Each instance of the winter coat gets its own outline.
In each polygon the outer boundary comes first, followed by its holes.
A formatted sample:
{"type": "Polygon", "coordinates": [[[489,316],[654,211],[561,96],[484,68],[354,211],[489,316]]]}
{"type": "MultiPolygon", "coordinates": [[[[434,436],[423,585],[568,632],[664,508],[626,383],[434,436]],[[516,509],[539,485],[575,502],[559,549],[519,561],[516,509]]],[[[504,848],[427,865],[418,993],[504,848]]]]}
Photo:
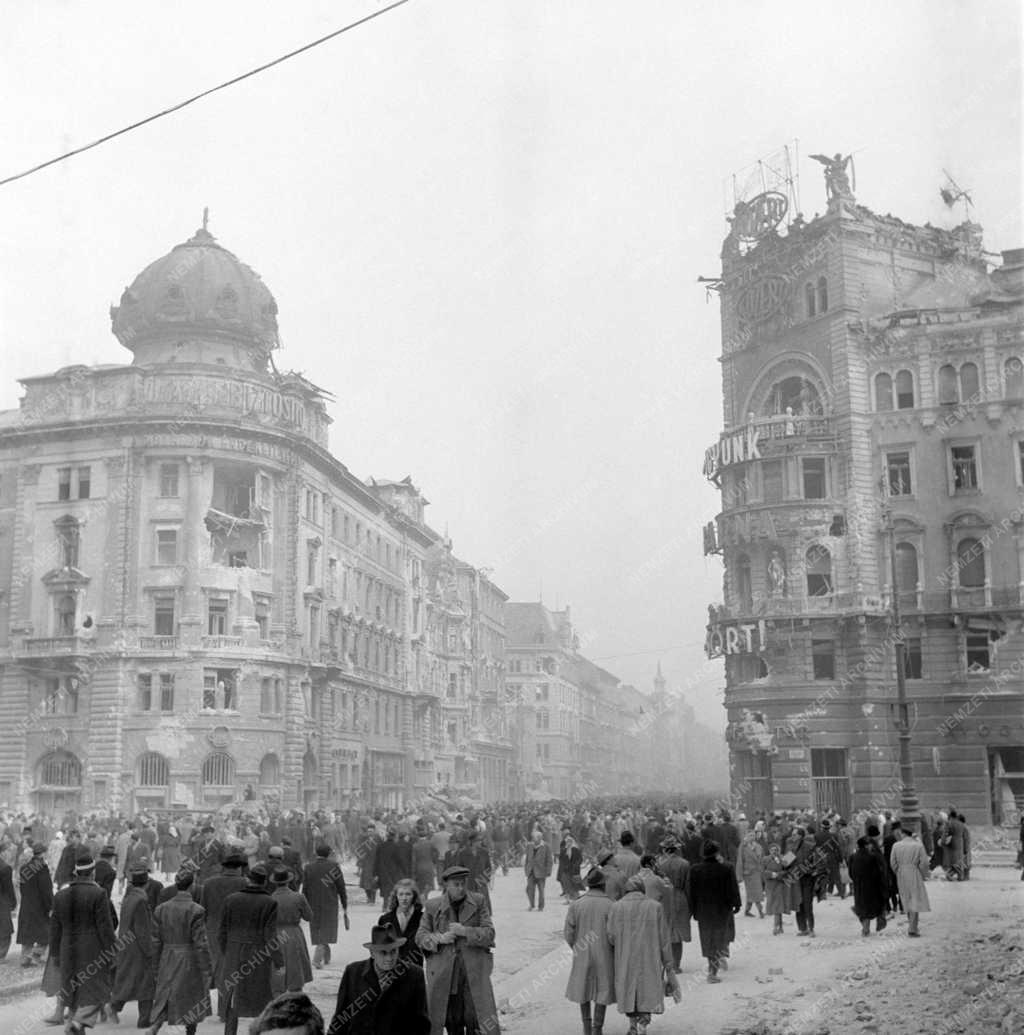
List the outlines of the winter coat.
{"type": "Polygon", "coordinates": [[[740,834],[736,826],[730,821],[725,821],[718,825],[716,841],[721,846],[724,862],[735,863],[741,842],[740,834]]]}
{"type": "Polygon", "coordinates": [[[556,879],[563,889],[581,889],[583,885],[580,873],[582,862],[582,854],[580,848],[575,846],[567,853],[563,845],[559,852],[556,879]]]}
{"type": "Polygon", "coordinates": [[[389,838],[377,848],[375,863],[375,871],[382,899],[386,901],[397,882],[404,878],[412,878],[412,862],[411,847],[408,843],[389,838]]]}
{"type": "Polygon", "coordinates": [[[45,856],[36,856],[28,863],[22,867],[19,875],[20,879],[21,898],[18,915],[17,944],[24,946],[45,945],[49,942],[49,922],[53,901],[53,886],[45,856]]]}
{"type": "Polygon", "coordinates": [[[272,983],[273,970],[283,967],[284,959],[277,937],[277,904],[264,886],[249,885],[228,897],[224,903],[218,933],[218,941],[222,956],[222,972],[229,997],[237,1017],[257,1017],[273,998],[272,983]]]}
{"type": "Polygon", "coordinates": [[[577,1003],[595,1002],[606,1005],[615,1001],[614,965],[614,953],[607,934],[608,918],[614,905],[600,889],[592,889],[569,905],[563,931],[566,942],[573,951],[572,965],[565,993],[567,1000],[577,1003]]]}
{"type": "Polygon", "coordinates": [[[371,832],[358,840],[356,847],[356,857],[359,868],[359,882],[362,889],[368,892],[377,889],[376,858],[380,843],[379,838],[371,832]]]}
{"type": "Polygon", "coordinates": [[[308,902],[302,894],[286,886],[276,888],[272,896],[277,905],[277,919],[278,939],[285,960],[284,991],[300,991],[303,985],[312,980],[312,971],[306,939],[300,923],[304,918],[308,923],[312,918],[312,912],[308,902]]]}
{"type": "Polygon", "coordinates": [[[737,860],[737,874],[743,881],[747,905],[761,901],[764,895],[763,865],[763,857],[760,847],[755,844],[747,843],[741,843],[737,860]]]}
{"type": "Polygon", "coordinates": [[[378,926],[391,926],[398,932],[399,936],[405,938],[407,942],[399,948],[399,959],[419,966],[423,966],[423,953],[416,943],[416,938],[422,921],[423,907],[420,903],[413,907],[403,930],[399,922],[397,909],[385,912],[378,919],[378,926]]]}
{"type": "Polygon", "coordinates": [[[712,958],[723,940],[727,943],[735,939],[734,912],[741,907],[741,900],[735,871],[731,865],[712,859],[692,867],[690,874],[690,902],[694,917],[698,923],[702,952],[705,957],[712,958]]]}
{"type": "Polygon", "coordinates": [[[691,870],[690,864],[678,854],[663,854],[658,860],[658,868],[668,882],[662,900],[671,943],[687,943],[691,941],[691,913],[688,894],[689,875],[691,870]]]}
{"type": "Polygon", "coordinates": [[[890,858],[890,866],[896,877],[900,899],[904,910],[908,912],[930,912],[930,905],[925,883],[930,871],[927,853],[920,841],[910,837],[905,837],[893,846],[890,858]]]}
{"type": "Polygon", "coordinates": [[[74,871],[79,845],[74,843],[67,843],[64,847],[55,872],[55,882],[60,886],[69,883],[74,876],[74,871]]]}
{"type": "Polygon", "coordinates": [[[176,874],[181,867],[181,837],[175,828],[170,828],[161,836],[159,848],[161,871],[167,874],[176,874]]]}
{"type": "Polygon", "coordinates": [[[50,924],[50,955],[60,964],[61,996],[65,1005],[73,1010],[83,1006],[96,1006],[107,1003],[111,999],[112,967],[116,937],[111,915],[111,905],[105,892],[91,880],[77,876],[68,887],[59,891],[54,898],[50,924]]]}
{"type": "Polygon", "coordinates": [[[347,911],[347,893],[343,873],[337,860],[330,857],[318,857],[303,870],[302,892],[309,904],[312,912],[310,924],[310,940],[313,945],[334,945],[338,940],[338,906],[340,901],[342,909],[347,911]]]}
{"type": "Polygon", "coordinates": [[[531,841],[526,847],[525,851],[524,870],[527,876],[532,876],[536,879],[542,880],[550,876],[552,868],[552,854],[550,848],[543,840],[538,845],[531,841]]]}
{"type": "Polygon", "coordinates": [[[873,919],[885,915],[888,895],[887,878],[883,854],[876,848],[859,848],[850,858],[848,865],[854,897],[854,912],[860,920],[873,919]]]}
{"type": "Polygon", "coordinates": [[[943,845],[942,866],[947,871],[953,869],[959,870],[963,868],[965,861],[965,851],[966,845],[965,840],[966,828],[960,820],[951,818],[946,825],[945,834],[950,840],[948,845],[943,845]]]}
{"type": "Polygon", "coordinates": [[[768,915],[779,915],[791,912],[791,906],[789,888],[786,882],[786,876],[787,868],[780,857],[776,858],[770,854],[763,859],[763,870],[766,895],[764,910],[768,915]]]}
{"type": "Polygon", "coordinates": [[[662,906],[639,891],[627,891],[623,897],[612,905],[607,922],[607,936],[614,950],[614,979],[615,999],[619,1013],[661,1013],[664,1009],[664,971],[674,966],[667,926],[662,906]]]}
{"type": "Polygon", "coordinates": [[[106,858],[101,858],[96,861],[94,873],[94,878],[97,884],[107,893],[108,897],[112,897],[117,875],[115,869],[106,858]]]}
{"type": "Polygon", "coordinates": [[[412,843],[412,876],[422,897],[426,898],[428,892],[434,890],[437,863],[439,859],[436,848],[430,839],[426,837],[421,837],[412,843]]]}
{"type": "Polygon", "coordinates": [[[465,898],[457,904],[450,903],[447,892],[431,900],[425,905],[416,939],[417,945],[423,950],[432,1035],[442,1035],[455,966],[456,954],[461,956],[479,1026],[490,1035],[499,1033],[498,1015],[491,982],[495,933],[489,909],[483,896],[468,891],[465,898]],[[436,935],[445,934],[454,921],[468,927],[467,935],[451,944],[438,944],[436,935]]]}
{"type": "Polygon", "coordinates": [[[158,906],[154,914],[153,931],[154,958],[157,962],[156,979],[152,1016],[157,1018],[166,1007],[168,1024],[197,1023],[212,1013],[208,989],[212,986],[212,963],[203,908],[194,902],[188,891],[179,891],[171,900],[158,906]]]}
{"type": "Polygon", "coordinates": [[[427,995],[423,971],[416,967],[398,968],[392,972],[394,976],[382,992],[372,959],[350,963],[345,969],[339,987],[335,1013],[328,1028],[329,1035],[423,1035],[429,1035],[433,1029],[428,1007],[427,995]]]}
{"type": "Polygon", "coordinates": [[[211,958],[213,979],[220,988],[223,978],[223,960],[219,940],[220,925],[224,904],[229,896],[246,887],[246,879],[236,870],[228,870],[210,879],[201,887],[200,903],[204,911],[208,948],[211,958]]]}
{"type": "Polygon", "coordinates": [[[121,908],[115,973],[111,998],[120,1002],[153,1000],[155,988],[155,951],[152,939],[152,917],[144,888],[132,885],[126,889],[121,908]]]}

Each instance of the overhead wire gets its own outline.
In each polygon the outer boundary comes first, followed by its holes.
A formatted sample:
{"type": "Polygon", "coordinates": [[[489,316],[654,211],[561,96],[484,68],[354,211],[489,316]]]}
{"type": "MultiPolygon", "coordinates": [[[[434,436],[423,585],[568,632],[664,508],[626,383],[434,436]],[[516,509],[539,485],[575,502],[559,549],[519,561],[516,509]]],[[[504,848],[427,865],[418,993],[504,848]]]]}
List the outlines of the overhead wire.
{"type": "Polygon", "coordinates": [[[118,137],[180,110],[210,95],[254,76],[314,48],[409,2],[409,0],[395,0],[391,4],[272,60],[204,91],[163,110],[101,137],[87,144],[64,153],[16,174],[0,179],[0,187],[29,176],[48,167],[90,150],[118,137]]]}

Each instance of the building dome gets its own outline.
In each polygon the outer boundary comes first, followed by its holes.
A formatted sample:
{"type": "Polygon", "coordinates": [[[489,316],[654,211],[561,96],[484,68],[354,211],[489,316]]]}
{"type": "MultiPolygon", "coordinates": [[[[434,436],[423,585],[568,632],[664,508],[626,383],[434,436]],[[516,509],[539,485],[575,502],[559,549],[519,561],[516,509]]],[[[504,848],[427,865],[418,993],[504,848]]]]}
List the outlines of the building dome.
{"type": "Polygon", "coordinates": [[[206,228],[205,224],[188,240],[145,268],[124,292],[118,305],[111,308],[112,330],[121,344],[135,353],[136,362],[173,360],[184,345],[216,350],[218,346],[248,349],[253,366],[263,367],[272,349],[278,348],[277,303],[258,275],[219,244],[206,228]]]}

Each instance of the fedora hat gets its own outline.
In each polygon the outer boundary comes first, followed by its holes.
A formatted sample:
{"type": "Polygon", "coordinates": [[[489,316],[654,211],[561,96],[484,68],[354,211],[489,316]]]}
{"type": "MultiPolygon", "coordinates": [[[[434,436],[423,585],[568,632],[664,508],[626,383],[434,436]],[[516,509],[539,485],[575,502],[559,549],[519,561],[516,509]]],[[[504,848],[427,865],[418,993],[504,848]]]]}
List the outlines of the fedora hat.
{"type": "Polygon", "coordinates": [[[394,928],[387,926],[374,925],[371,930],[371,941],[362,944],[369,949],[387,949],[400,947],[406,943],[407,939],[398,935],[394,928]]]}

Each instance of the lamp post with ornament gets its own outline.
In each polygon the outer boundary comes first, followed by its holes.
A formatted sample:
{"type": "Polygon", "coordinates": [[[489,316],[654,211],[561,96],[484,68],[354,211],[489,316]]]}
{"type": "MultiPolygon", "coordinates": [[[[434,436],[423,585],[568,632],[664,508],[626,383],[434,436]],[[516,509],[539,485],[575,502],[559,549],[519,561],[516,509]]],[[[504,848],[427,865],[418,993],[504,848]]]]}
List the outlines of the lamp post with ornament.
{"type": "Polygon", "coordinates": [[[919,833],[921,828],[919,801],[914,783],[914,776],[911,752],[911,736],[906,684],[907,645],[903,629],[900,609],[895,525],[888,479],[884,477],[880,481],[882,514],[888,542],[891,584],[891,625],[895,651],[897,702],[896,726],[898,733],[901,803],[900,808],[901,827],[909,832],[919,833]]]}

